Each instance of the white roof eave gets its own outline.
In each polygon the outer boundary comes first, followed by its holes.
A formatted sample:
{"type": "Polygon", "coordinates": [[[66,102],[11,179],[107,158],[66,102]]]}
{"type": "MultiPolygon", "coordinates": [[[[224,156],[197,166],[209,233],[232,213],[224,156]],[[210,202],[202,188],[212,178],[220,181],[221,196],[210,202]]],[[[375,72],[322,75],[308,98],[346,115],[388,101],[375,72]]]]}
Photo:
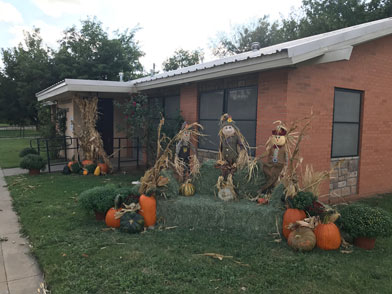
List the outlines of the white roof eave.
{"type": "Polygon", "coordinates": [[[48,99],[53,99],[64,93],[69,92],[89,92],[112,93],[123,93],[127,94],[134,93],[136,90],[131,83],[121,82],[90,80],[65,79],[65,80],[37,93],[36,96],[39,102],[48,99]]]}

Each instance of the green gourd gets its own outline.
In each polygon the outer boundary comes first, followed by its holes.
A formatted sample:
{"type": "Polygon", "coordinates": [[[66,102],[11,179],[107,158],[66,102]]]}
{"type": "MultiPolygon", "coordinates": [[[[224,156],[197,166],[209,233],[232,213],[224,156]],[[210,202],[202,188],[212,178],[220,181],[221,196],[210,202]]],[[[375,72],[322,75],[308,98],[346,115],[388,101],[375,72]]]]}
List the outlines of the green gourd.
{"type": "Polygon", "coordinates": [[[127,212],[121,217],[120,222],[120,230],[130,233],[138,233],[144,230],[144,217],[139,214],[135,212],[127,212]]]}

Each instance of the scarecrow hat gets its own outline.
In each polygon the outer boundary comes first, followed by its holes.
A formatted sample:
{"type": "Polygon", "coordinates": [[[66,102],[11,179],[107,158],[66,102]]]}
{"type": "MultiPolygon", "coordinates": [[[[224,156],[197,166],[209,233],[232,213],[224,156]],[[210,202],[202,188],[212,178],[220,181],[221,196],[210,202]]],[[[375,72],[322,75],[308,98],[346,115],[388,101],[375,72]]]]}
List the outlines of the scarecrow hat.
{"type": "Polygon", "coordinates": [[[285,136],[287,133],[287,129],[282,125],[278,125],[275,130],[272,130],[272,135],[274,135],[285,136]]]}
{"type": "Polygon", "coordinates": [[[234,127],[235,129],[236,127],[235,123],[230,115],[226,113],[227,114],[223,114],[220,119],[220,126],[221,130],[224,126],[230,125],[234,127]]]}
{"type": "Polygon", "coordinates": [[[185,121],[184,121],[181,127],[181,130],[183,130],[187,128],[188,128],[188,123],[185,121]]]}

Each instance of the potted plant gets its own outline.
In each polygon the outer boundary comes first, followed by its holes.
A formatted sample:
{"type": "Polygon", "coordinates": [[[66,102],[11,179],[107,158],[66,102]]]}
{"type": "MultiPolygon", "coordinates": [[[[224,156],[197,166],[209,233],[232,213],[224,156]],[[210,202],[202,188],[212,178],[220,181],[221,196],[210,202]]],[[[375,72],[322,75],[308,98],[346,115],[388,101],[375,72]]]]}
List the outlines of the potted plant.
{"type": "Polygon", "coordinates": [[[19,157],[22,158],[27,155],[30,154],[38,154],[38,153],[34,148],[28,147],[23,149],[22,149],[19,154],[19,157]]]}
{"type": "Polygon", "coordinates": [[[341,208],[340,211],[341,217],[340,222],[342,229],[355,239],[353,244],[361,248],[369,250],[374,248],[376,237],[388,237],[392,235],[392,216],[384,210],[380,208],[376,208],[358,204],[353,204],[341,208]]]}
{"type": "Polygon", "coordinates": [[[28,154],[22,158],[20,162],[20,167],[24,169],[28,169],[30,175],[35,175],[40,173],[40,170],[44,170],[46,166],[46,162],[45,161],[40,155],[34,154],[28,154]]]}
{"type": "Polygon", "coordinates": [[[286,202],[287,200],[288,207],[284,214],[283,219],[283,234],[285,237],[287,239],[291,231],[288,227],[291,223],[295,223],[296,221],[304,219],[306,216],[305,209],[312,204],[316,197],[313,193],[309,192],[304,192],[302,191],[297,193],[294,197],[287,197],[286,202]]]}
{"type": "Polygon", "coordinates": [[[97,220],[104,220],[106,213],[113,205],[115,197],[118,195],[122,196],[124,200],[128,196],[130,192],[130,188],[122,188],[112,184],[102,186],[98,186],[87,190],[81,193],[78,201],[81,206],[87,210],[94,210],[95,214],[97,220]]]}

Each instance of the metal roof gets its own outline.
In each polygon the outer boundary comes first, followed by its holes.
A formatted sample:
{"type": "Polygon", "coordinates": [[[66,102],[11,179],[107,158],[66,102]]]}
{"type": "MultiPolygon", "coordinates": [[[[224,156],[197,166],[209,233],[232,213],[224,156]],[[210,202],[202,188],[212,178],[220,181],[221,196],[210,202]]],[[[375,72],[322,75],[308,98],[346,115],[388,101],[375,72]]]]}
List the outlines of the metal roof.
{"type": "MultiPolygon", "coordinates": [[[[332,51],[352,46],[390,34],[392,34],[392,18],[386,18],[384,19],[375,21],[354,26],[330,32],[312,36],[279,44],[240,54],[223,58],[208,62],[187,67],[163,73],[134,80],[129,82],[136,86],[162,79],[169,79],[178,76],[182,76],[189,75],[193,73],[206,71],[213,68],[226,66],[228,69],[230,64],[245,62],[249,60],[263,59],[267,62],[271,60],[265,57],[279,54],[284,58],[290,59],[287,63],[292,65],[324,54],[329,51],[332,51]]],[[[275,64],[271,64],[271,66],[266,68],[261,67],[261,69],[273,68],[275,64]]]]}
{"type": "Polygon", "coordinates": [[[144,77],[127,82],[119,82],[88,80],[66,79],[36,94],[39,100],[44,100],[67,91],[77,91],[131,93],[143,90],[180,84],[185,83],[210,79],[233,75],[259,71],[288,66],[294,66],[305,61],[317,63],[329,62],[350,59],[353,46],[392,34],[392,17],[333,31],[283,43],[215,60],[151,76],[144,77]]]}

